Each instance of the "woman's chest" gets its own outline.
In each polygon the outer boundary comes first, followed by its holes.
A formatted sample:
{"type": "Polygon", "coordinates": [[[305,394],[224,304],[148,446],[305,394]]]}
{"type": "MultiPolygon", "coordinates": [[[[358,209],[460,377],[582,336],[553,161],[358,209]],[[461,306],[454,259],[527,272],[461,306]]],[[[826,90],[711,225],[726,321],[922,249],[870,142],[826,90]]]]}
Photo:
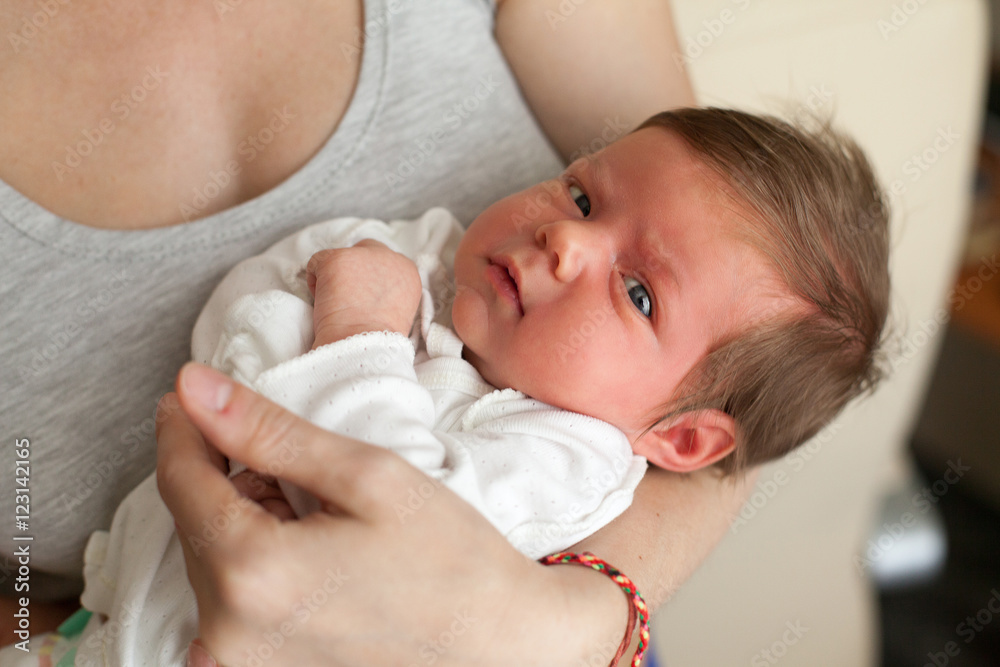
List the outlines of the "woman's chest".
{"type": "Polygon", "coordinates": [[[90,226],[118,229],[161,227],[203,217],[246,201],[272,188],[304,165],[332,134],[348,106],[360,71],[362,3],[297,0],[283,3],[219,2],[181,2],[164,7],[143,1],[111,10],[66,6],[36,31],[28,30],[16,46],[0,58],[0,86],[5,91],[0,114],[0,180],[61,217],[90,226]]]}

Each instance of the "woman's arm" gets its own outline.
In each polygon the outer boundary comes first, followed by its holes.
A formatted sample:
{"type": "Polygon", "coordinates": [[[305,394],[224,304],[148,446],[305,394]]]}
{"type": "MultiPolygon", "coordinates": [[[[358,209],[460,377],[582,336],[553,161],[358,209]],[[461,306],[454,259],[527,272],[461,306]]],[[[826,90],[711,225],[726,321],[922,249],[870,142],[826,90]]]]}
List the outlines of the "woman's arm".
{"type": "Polygon", "coordinates": [[[568,160],[590,152],[626,134],[651,115],[670,108],[695,105],[694,95],[681,57],[668,0],[588,0],[584,2],[561,0],[497,0],[495,36],[537,120],[558,151],[568,160]]]}
{"type": "Polygon", "coordinates": [[[588,551],[602,556],[631,578],[653,610],[661,605],[689,578],[722,538],[754,485],[758,471],[754,468],[742,479],[721,479],[714,469],[706,469],[690,474],[681,474],[650,467],[636,493],[633,504],[618,519],[575,546],[575,551],[588,551]]]}
{"type": "MultiPolygon", "coordinates": [[[[160,414],[158,476],[162,496],[176,519],[199,609],[199,633],[206,647],[224,664],[246,660],[246,650],[276,637],[282,640],[269,665],[422,665],[432,657],[437,665],[576,665],[600,655],[611,658],[624,630],[627,608],[621,591],[604,577],[580,567],[544,567],[520,555],[469,505],[388,451],[322,431],[213,371],[189,364],[178,378],[179,411],[163,401],[160,414]],[[209,444],[257,469],[271,470],[322,498],[324,511],[283,523],[255,504],[247,505],[222,472],[222,457],[209,444]],[[208,541],[203,534],[220,512],[239,507],[239,513],[226,512],[228,528],[208,541]]],[[[723,533],[736,504],[721,484],[694,477],[667,489],[667,499],[640,493],[637,507],[583,545],[636,578],[655,604],[683,579],[723,533]],[[626,544],[613,544],[617,532],[645,537],[626,544]],[[672,502],[666,525],[656,512],[672,502]],[[657,546],[662,534],[670,548],[657,546]],[[707,502],[714,511],[698,510],[707,502]]]]}

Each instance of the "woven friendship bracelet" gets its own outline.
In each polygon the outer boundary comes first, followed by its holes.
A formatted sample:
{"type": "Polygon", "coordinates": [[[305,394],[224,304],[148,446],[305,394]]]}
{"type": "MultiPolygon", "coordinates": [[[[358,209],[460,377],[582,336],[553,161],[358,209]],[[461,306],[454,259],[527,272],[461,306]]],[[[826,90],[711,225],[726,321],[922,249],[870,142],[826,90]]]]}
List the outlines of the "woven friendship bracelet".
{"type": "Polygon", "coordinates": [[[648,607],[632,581],[624,574],[603,560],[588,552],[579,553],[562,552],[544,557],[538,560],[544,565],[561,564],[576,564],[589,567],[611,578],[625,593],[629,600],[629,619],[624,639],[609,667],[616,667],[620,659],[630,644],[637,617],[639,624],[639,641],[638,648],[631,663],[632,667],[639,667],[649,642],[648,615],[648,607]]]}

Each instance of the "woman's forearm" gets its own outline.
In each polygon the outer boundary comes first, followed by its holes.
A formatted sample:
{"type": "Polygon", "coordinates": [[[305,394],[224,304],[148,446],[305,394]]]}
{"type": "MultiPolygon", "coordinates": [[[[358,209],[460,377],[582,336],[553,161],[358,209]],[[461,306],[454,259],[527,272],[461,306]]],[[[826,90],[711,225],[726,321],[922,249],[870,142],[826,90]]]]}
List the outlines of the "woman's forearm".
{"type": "MultiPolygon", "coordinates": [[[[631,578],[651,609],[663,604],[693,573],[724,535],[756,479],[756,469],[740,480],[723,479],[713,471],[684,475],[651,468],[638,488],[633,504],[625,513],[597,533],[574,546],[571,551],[588,551],[607,561],[631,578]]],[[[609,664],[622,640],[628,615],[627,598],[618,586],[602,575],[585,568],[571,565],[546,566],[530,589],[549,591],[548,600],[532,599],[511,608],[520,610],[516,623],[529,631],[521,633],[523,654],[538,656],[541,664],[574,666],[582,664],[609,664]],[[560,646],[560,651],[552,652],[552,646],[560,646]]],[[[638,633],[634,633],[627,657],[637,649],[638,633]]]]}
{"type": "Polygon", "coordinates": [[[665,602],[696,569],[721,539],[753,486],[757,473],[754,469],[742,480],[722,479],[711,469],[691,474],[678,474],[651,467],[637,490],[634,502],[626,512],[610,524],[578,544],[573,550],[591,552],[610,562],[632,579],[652,609],[665,602]]]}

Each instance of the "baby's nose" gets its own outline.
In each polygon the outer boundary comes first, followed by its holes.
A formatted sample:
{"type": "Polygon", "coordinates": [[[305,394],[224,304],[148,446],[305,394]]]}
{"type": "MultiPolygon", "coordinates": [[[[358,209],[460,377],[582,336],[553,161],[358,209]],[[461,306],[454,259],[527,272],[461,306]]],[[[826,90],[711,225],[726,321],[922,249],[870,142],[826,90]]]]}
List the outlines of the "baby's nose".
{"type": "Polygon", "coordinates": [[[591,229],[593,225],[569,220],[553,222],[540,226],[536,232],[536,240],[542,248],[549,252],[553,266],[553,272],[557,279],[563,282],[570,282],[576,279],[587,266],[607,253],[602,235],[591,229]]]}

